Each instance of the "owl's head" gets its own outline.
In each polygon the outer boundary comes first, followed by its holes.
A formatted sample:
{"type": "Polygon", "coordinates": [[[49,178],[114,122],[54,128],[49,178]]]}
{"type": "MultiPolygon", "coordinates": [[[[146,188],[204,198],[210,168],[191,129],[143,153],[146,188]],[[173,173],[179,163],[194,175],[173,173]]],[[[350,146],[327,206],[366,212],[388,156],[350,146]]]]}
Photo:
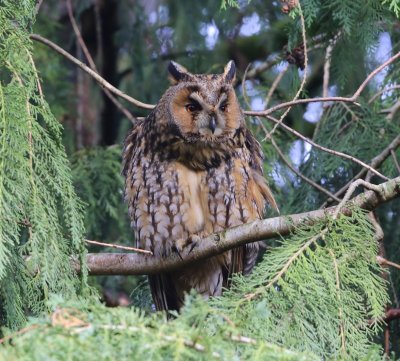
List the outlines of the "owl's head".
{"type": "Polygon", "coordinates": [[[243,115],[234,91],[233,84],[235,80],[236,70],[234,62],[230,60],[226,66],[222,74],[193,74],[187,71],[183,66],[171,61],[168,68],[173,84],[167,91],[165,95],[168,100],[169,122],[172,122],[171,126],[177,130],[184,141],[192,143],[198,143],[209,144],[222,143],[232,136],[238,128],[244,124],[243,115]]]}

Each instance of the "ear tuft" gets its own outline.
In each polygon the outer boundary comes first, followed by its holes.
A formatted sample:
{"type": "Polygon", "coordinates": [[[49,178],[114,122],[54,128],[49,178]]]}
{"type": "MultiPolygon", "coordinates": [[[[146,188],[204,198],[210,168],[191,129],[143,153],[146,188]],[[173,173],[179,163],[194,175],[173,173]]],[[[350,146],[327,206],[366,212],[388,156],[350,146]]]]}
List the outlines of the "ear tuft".
{"type": "Polygon", "coordinates": [[[225,67],[224,70],[223,76],[226,82],[229,83],[233,83],[235,79],[236,75],[236,68],[235,64],[233,60],[230,60],[225,67]]]}
{"type": "Polygon", "coordinates": [[[183,80],[188,80],[191,76],[192,74],[188,72],[186,68],[177,63],[173,61],[170,61],[168,66],[168,70],[170,75],[170,79],[173,84],[175,84],[183,80]]]}

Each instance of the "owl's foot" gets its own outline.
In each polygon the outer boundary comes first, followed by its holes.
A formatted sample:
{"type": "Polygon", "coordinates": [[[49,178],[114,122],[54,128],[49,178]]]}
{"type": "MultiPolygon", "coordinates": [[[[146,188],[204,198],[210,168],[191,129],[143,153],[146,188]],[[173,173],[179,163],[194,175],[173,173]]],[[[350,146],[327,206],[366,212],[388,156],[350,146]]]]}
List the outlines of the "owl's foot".
{"type": "Polygon", "coordinates": [[[190,235],[188,238],[184,239],[179,239],[173,242],[172,250],[176,252],[183,261],[182,254],[189,255],[195,248],[198,244],[200,239],[202,239],[197,235],[190,235]]]}

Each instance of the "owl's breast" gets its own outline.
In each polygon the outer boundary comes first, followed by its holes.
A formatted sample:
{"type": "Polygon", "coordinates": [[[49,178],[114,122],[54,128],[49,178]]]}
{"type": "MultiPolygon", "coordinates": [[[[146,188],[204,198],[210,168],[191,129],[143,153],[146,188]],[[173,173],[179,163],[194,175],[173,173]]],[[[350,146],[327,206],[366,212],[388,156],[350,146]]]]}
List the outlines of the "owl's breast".
{"type": "Polygon", "coordinates": [[[137,245],[142,248],[151,250],[155,255],[167,256],[171,251],[174,242],[180,239],[185,239],[192,234],[204,234],[205,223],[208,219],[207,214],[207,194],[204,171],[195,171],[176,161],[168,162],[143,158],[135,166],[131,167],[127,175],[126,190],[126,197],[129,204],[129,209],[136,236],[137,245]]]}
{"type": "Polygon", "coordinates": [[[204,230],[205,222],[207,218],[207,199],[206,188],[204,183],[205,175],[205,171],[195,171],[186,167],[180,163],[176,162],[174,165],[178,178],[179,186],[182,197],[183,204],[182,215],[182,222],[186,231],[190,234],[202,232],[204,230]]]}

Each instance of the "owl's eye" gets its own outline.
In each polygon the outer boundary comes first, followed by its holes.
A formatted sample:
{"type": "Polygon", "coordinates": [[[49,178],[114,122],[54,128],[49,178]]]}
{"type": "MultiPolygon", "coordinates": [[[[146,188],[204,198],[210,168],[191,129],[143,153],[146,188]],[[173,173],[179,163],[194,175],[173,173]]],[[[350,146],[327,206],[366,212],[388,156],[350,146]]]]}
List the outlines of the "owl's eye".
{"type": "Polygon", "coordinates": [[[201,110],[201,105],[196,102],[193,102],[186,104],[185,107],[188,112],[193,112],[201,110]]]}
{"type": "Polygon", "coordinates": [[[228,104],[226,103],[222,103],[219,108],[222,112],[225,112],[227,110],[228,104]]]}

